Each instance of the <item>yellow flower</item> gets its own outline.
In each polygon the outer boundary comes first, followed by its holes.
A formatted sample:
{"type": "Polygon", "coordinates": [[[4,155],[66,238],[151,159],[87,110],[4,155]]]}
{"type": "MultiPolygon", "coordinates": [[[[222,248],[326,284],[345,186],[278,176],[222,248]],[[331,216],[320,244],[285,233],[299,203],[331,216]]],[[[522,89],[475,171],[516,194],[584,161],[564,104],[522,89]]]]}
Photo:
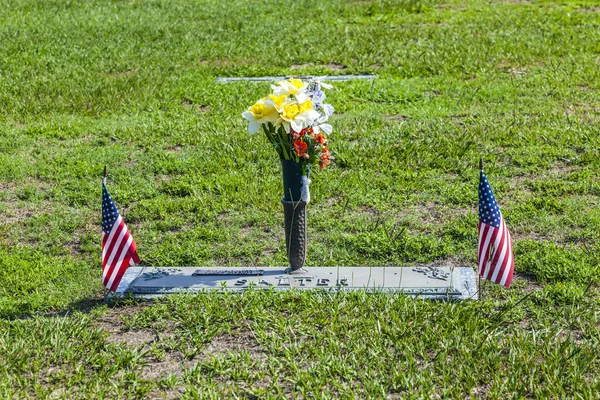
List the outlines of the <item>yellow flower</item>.
{"type": "Polygon", "coordinates": [[[283,109],[282,118],[286,120],[291,121],[300,113],[300,110],[297,104],[288,104],[283,107],[283,109]]]}
{"type": "Polygon", "coordinates": [[[248,128],[249,132],[253,134],[257,132],[261,124],[265,123],[270,122],[277,124],[279,120],[279,114],[273,105],[268,102],[265,103],[263,100],[260,100],[252,106],[245,112],[241,115],[249,122],[248,128]]]}
{"type": "Polygon", "coordinates": [[[287,95],[292,96],[300,103],[304,102],[308,99],[307,86],[308,85],[299,79],[291,78],[291,79],[278,82],[277,86],[273,85],[274,93],[275,96],[287,95]]]}
{"type": "Polygon", "coordinates": [[[312,110],[312,104],[313,104],[311,100],[308,100],[301,104],[300,103],[299,113],[302,113],[309,110],[312,110]]]}
{"type": "Polygon", "coordinates": [[[306,85],[301,81],[303,80],[291,78],[288,82],[292,84],[290,85],[288,85],[289,91],[290,89],[290,94],[295,94],[306,85]]]}
{"type": "Polygon", "coordinates": [[[287,133],[290,133],[290,129],[295,132],[299,132],[303,129],[310,126],[310,124],[318,118],[320,114],[313,109],[313,105],[311,100],[307,100],[299,104],[295,101],[284,104],[282,112],[280,114],[284,122],[283,125],[287,133]]]}
{"type": "Polygon", "coordinates": [[[276,96],[271,94],[269,97],[275,106],[276,109],[280,112],[281,112],[284,103],[287,98],[287,95],[283,94],[284,95],[276,96]]]}
{"type": "Polygon", "coordinates": [[[258,102],[251,107],[249,111],[253,114],[254,118],[258,120],[261,119],[265,118],[272,114],[276,111],[273,107],[268,106],[263,103],[258,102]]]}

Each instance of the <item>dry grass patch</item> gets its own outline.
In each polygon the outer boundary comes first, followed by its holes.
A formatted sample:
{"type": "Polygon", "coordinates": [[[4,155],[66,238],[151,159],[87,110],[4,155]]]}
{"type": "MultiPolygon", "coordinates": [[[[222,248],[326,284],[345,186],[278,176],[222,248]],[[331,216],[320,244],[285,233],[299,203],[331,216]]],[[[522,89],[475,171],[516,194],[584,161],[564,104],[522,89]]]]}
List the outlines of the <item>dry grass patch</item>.
{"type": "Polygon", "coordinates": [[[202,354],[204,356],[208,356],[223,353],[247,351],[251,356],[253,358],[261,359],[265,358],[264,351],[262,347],[255,337],[252,331],[248,329],[242,329],[233,333],[226,333],[216,336],[206,347],[202,354]]]}
{"type": "Polygon", "coordinates": [[[23,206],[16,201],[10,201],[2,203],[4,207],[0,208],[0,225],[7,225],[18,224],[22,223],[26,220],[36,215],[39,211],[38,209],[30,206],[23,206]]]}
{"type": "MultiPolygon", "coordinates": [[[[140,304],[125,306],[115,306],[111,308],[101,316],[94,321],[95,326],[111,334],[115,334],[125,330],[124,328],[123,319],[130,317],[148,307],[148,305],[140,303],[140,304]]],[[[112,342],[119,342],[116,339],[112,342]]]]}
{"type": "Polygon", "coordinates": [[[147,379],[156,380],[169,375],[182,376],[185,371],[192,367],[197,363],[193,360],[189,360],[184,357],[178,352],[167,352],[162,360],[150,359],[142,369],[141,374],[142,378],[147,379]]]}
{"type": "Polygon", "coordinates": [[[475,211],[471,209],[458,207],[451,207],[433,202],[427,202],[403,207],[395,216],[397,219],[416,222],[427,226],[439,224],[443,222],[466,216],[475,211]]]}
{"type": "Polygon", "coordinates": [[[114,71],[106,72],[105,75],[111,77],[120,78],[124,78],[131,77],[135,75],[137,71],[135,67],[126,70],[118,71],[114,71]]]}
{"type": "Polygon", "coordinates": [[[585,8],[581,8],[577,9],[578,12],[589,13],[600,13],[600,7],[583,7],[585,8]]]}
{"type": "Polygon", "coordinates": [[[394,114],[390,115],[386,115],[385,118],[386,120],[391,121],[404,121],[408,120],[408,117],[406,115],[398,114],[394,114]]]}

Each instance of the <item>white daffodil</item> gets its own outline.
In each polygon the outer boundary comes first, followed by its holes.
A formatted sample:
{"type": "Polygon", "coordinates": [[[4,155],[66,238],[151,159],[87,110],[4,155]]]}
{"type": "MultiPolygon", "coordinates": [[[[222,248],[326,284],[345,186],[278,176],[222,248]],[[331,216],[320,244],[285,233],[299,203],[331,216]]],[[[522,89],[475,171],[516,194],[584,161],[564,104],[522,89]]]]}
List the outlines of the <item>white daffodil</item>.
{"type": "Polygon", "coordinates": [[[330,124],[322,124],[314,126],[313,125],[313,130],[316,135],[322,131],[326,133],[327,135],[331,134],[333,128],[332,127],[330,124]]]}
{"type": "MultiPolygon", "coordinates": [[[[323,83],[315,79],[309,86],[309,93],[310,97],[313,102],[313,108],[319,112],[320,116],[315,122],[318,124],[322,124],[327,121],[330,116],[334,113],[334,108],[329,104],[325,104],[324,101],[326,97],[325,93],[320,88],[329,89],[333,88],[331,85],[323,83]]],[[[325,131],[327,128],[322,129],[325,131]]]]}
{"type": "Polygon", "coordinates": [[[331,89],[334,87],[330,84],[324,83],[323,80],[327,79],[327,76],[319,76],[321,77],[316,77],[312,79],[311,84],[317,87],[317,89],[320,89],[322,87],[326,89],[331,89]]]}
{"type": "Polygon", "coordinates": [[[328,118],[334,113],[334,107],[329,104],[321,104],[321,108],[323,111],[324,115],[328,118]]]}
{"type": "Polygon", "coordinates": [[[308,100],[302,103],[292,102],[283,106],[283,111],[280,115],[283,120],[290,124],[287,128],[285,123],[286,131],[289,133],[289,126],[293,131],[299,132],[303,129],[311,126],[316,119],[320,117],[319,113],[313,109],[312,101],[308,100]]]}
{"type": "Polygon", "coordinates": [[[262,99],[249,108],[246,112],[242,113],[242,116],[249,121],[248,130],[252,135],[259,130],[261,124],[270,122],[276,125],[281,123],[280,116],[273,102],[268,99],[262,99]]]}
{"type": "Polygon", "coordinates": [[[332,106],[328,104],[321,104],[320,106],[319,117],[314,121],[318,124],[322,124],[328,120],[331,115],[333,115],[334,110],[332,106]]]}
{"type": "Polygon", "coordinates": [[[288,104],[296,102],[293,98],[286,94],[278,95],[272,94],[268,96],[268,101],[274,106],[278,113],[282,113],[283,111],[283,107],[288,104]]]}
{"type": "Polygon", "coordinates": [[[309,99],[309,94],[307,91],[307,84],[301,80],[292,78],[293,79],[278,82],[278,85],[272,85],[273,93],[275,96],[279,96],[286,95],[293,96],[299,103],[303,103],[309,99]]]}

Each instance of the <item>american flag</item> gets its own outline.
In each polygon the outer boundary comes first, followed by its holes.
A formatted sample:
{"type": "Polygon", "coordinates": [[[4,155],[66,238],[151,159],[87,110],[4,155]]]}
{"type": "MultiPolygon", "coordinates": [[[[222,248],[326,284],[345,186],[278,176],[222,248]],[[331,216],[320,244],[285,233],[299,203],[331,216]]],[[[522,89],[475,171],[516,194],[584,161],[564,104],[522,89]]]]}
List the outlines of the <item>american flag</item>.
{"type": "Polygon", "coordinates": [[[117,288],[126,269],[130,266],[140,261],[136,249],[136,245],[106,188],[106,177],[102,182],[102,279],[105,287],[114,292],[117,288]]]}
{"type": "Polygon", "coordinates": [[[514,267],[514,258],[512,248],[512,240],[485,174],[482,170],[480,173],[479,194],[479,225],[478,230],[479,234],[478,255],[479,273],[483,278],[504,286],[508,288],[511,284],[514,267]]]}

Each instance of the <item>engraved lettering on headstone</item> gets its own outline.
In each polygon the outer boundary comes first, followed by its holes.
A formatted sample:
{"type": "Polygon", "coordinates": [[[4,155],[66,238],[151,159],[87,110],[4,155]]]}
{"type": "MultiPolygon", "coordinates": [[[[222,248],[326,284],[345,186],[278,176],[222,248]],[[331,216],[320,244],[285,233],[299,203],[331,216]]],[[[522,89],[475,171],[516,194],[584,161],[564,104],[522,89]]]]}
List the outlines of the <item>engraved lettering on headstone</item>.
{"type": "Polygon", "coordinates": [[[206,269],[198,269],[192,273],[192,276],[221,275],[251,275],[249,276],[263,275],[265,271],[262,269],[220,269],[216,270],[206,269]]]}
{"type": "MultiPolygon", "coordinates": [[[[257,277],[255,268],[233,268],[205,269],[214,273],[215,269],[222,277],[191,276],[198,268],[181,268],[181,271],[169,268],[140,267],[131,274],[131,282],[128,291],[147,294],[160,294],[181,291],[200,291],[210,289],[241,291],[254,287],[270,290],[288,290],[294,287],[303,290],[316,289],[346,291],[355,290],[404,292],[408,295],[421,296],[425,298],[445,298],[461,296],[473,296],[476,289],[474,289],[475,274],[469,268],[467,273],[461,268],[453,268],[434,266],[413,266],[405,269],[399,268],[387,270],[387,277],[404,274],[404,280],[396,278],[393,283],[382,284],[381,278],[373,280],[373,274],[367,287],[367,274],[365,269],[353,268],[336,272],[335,268],[326,268],[307,271],[297,274],[287,273],[287,270],[273,267],[264,269],[265,275],[257,277]],[[224,273],[224,271],[248,273],[251,269],[254,275],[240,275],[224,273]],[[356,271],[360,271],[362,275],[357,278],[356,271]]],[[[376,271],[381,274],[381,268],[376,271]]]]}
{"type": "Polygon", "coordinates": [[[290,283],[288,278],[279,278],[278,282],[278,286],[290,286],[290,283]]]}
{"type": "Polygon", "coordinates": [[[421,273],[432,279],[444,280],[445,281],[449,277],[449,273],[444,271],[439,268],[435,267],[415,267],[417,268],[413,268],[413,271],[421,273]]]}
{"type": "Polygon", "coordinates": [[[311,282],[312,280],[311,278],[303,277],[301,279],[297,279],[300,281],[300,286],[306,286],[305,283],[306,282],[311,282]]]}
{"type": "Polygon", "coordinates": [[[143,276],[145,280],[157,279],[162,277],[165,276],[169,276],[171,271],[172,272],[176,272],[180,271],[180,269],[170,268],[169,269],[163,268],[157,267],[159,268],[156,268],[152,271],[146,272],[141,276],[143,276]]]}

